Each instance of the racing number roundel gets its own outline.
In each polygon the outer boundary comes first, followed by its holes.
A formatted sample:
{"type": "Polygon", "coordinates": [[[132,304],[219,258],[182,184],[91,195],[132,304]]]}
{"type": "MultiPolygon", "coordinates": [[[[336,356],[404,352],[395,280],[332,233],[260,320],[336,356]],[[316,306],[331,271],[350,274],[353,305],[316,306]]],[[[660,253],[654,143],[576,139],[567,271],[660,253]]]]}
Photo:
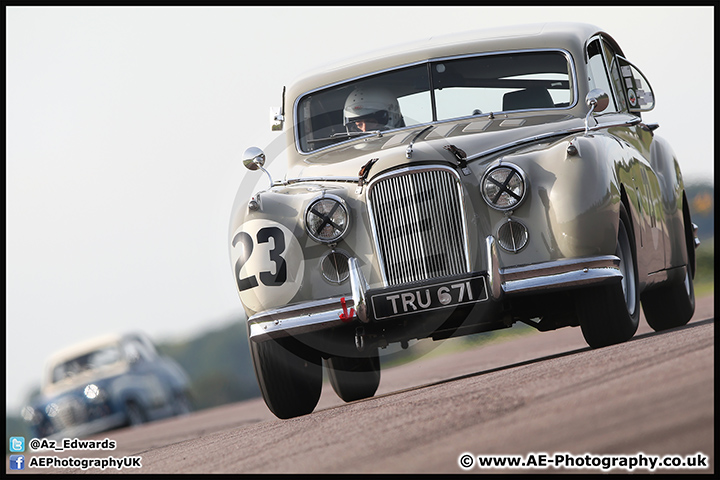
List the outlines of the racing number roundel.
{"type": "Polygon", "coordinates": [[[255,219],[245,223],[236,231],[231,240],[231,255],[237,287],[242,301],[246,307],[257,312],[271,307],[288,303],[295,295],[302,283],[304,272],[304,258],[299,242],[289,229],[279,223],[262,219],[255,219]],[[271,299],[272,305],[266,304],[271,299]]]}

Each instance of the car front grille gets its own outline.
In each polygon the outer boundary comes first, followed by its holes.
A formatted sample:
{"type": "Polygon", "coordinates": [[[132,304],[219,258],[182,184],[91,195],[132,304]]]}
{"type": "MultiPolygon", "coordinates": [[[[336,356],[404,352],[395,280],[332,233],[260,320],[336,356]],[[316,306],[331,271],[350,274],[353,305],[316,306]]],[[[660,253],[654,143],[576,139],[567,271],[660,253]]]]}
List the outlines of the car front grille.
{"type": "Polygon", "coordinates": [[[460,180],[455,171],[444,167],[414,167],[391,173],[372,182],[368,191],[368,198],[377,251],[386,284],[390,286],[469,272],[463,206],[460,180]]]}
{"type": "Polygon", "coordinates": [[[87,412],[82,402],[77,399],[72,397],[69,397],[58,400],[56,414],[53,418],[53,422],[57,431],[61,430],[85,423],[87,420],[87,412]]]}

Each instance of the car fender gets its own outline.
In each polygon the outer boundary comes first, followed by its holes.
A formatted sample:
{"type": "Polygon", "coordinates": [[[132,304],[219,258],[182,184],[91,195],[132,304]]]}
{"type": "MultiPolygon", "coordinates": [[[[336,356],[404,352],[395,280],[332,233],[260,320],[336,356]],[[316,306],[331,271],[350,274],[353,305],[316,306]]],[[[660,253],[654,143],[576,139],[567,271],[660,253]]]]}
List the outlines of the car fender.
{"type": "Polygon", "coordinates": [[[347,257],[354,256],[358,259],[369,281],[377,281],[379,277],[372,254],[373,250],[365,206],[354,192],[357,184],[337,182],[317,183],[304,182],[296,184],[279,185],[255,195],[257,209],[253,210],[248,206],[238,208],[242,213],[235,216],[230,227],[230,255],[237,292],[248,315],[311,298],[325,298],[349,294],[350,287],[347,281],[340,284],[330,282],[322,276],[321,263],[327,255],[336,250],[341,250],[347,257]],[[333,195],[347,203],[350,214],[350,226],[347,234],[338,245],[326,245],[313,240],[306,232],[304,223],[305,211],[312,201],[324,195],[333,195]]]}
{"type": "Polygon", "coordinates": [[[666,240],[665,256],[667,269],[688,264],[688,253],[686,247],[683,212],[684,190],[684,183],[676,155],[669,143],[663,138],[655,135],[651,147],[650,162],[653,169],[656,173],[660,182],[662,195],[662,203],[666,225],[666,240]]]}
{"type": "Polygon", "coordinates": [[[616,165],[604,159],[616,157],[621,164],[624,160],[622,149],[606,135],[594,135],[593,137],[569,136],[542,149],[504,156],[502,161],[516,164],[525,172],[529,186],[529,197],[524,204],[513,213],[514,217],[525,223],[535,240],[529,244],[527,250],[516,255],[505,254],[501,257],[505,266],[510,262],[519,265],[544,260],[548,261],[576,257],[614,254],[617,236],[618,206],[620,199],[620,188],[616,165]]]}

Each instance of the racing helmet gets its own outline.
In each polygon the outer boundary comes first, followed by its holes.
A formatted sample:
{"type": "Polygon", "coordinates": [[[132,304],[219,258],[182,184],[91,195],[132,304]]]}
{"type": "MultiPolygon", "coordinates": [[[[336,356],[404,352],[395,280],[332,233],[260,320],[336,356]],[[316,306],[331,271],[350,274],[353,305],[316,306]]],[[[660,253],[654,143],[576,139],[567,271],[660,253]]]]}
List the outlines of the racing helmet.
{"type": "Polygon", "coordinates": [[[402,127],[403,123],[397,98],[385,89],[359,86],[347,97],[343,111],[343,123],[348,130],[355,130],[354,122],[361,121],[371,121],[378,125],[381,130],[402,127]]]}

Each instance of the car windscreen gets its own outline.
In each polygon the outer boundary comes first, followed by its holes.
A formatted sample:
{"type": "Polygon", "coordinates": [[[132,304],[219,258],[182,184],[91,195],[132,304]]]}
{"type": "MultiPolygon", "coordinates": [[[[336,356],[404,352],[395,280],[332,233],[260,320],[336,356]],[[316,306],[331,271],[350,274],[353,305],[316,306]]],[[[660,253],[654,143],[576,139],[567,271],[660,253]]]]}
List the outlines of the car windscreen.
{"type": "Polygon", "coordinates": [[[432,61],[364,77],[308,93],[298,100],[296,114],[296,130],[300,152],[310,152],[374,132],[390,130],[441,121],[500,112],[543,109],[560,109],[572,106],[575,100],[572,69],[569,53],[553,50],[541,50],[478,55],[432,61]]]}
{"type": "Polygon", "coordinates": [[[109,345],[65,361],[55,366],[52,371],[52,384],[67,378],[72,377],[86,371],[94,370],[102,367],[111,365],[121,360],[121,354],[117,345],[109,345]]]}

